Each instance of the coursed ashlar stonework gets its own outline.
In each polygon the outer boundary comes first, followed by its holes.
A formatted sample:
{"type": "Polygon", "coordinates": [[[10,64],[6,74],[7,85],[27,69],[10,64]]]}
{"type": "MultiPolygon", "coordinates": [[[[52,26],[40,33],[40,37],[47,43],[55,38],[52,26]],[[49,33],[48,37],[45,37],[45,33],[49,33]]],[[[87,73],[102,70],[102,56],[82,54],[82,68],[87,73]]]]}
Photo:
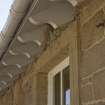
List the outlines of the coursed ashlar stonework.
{"type": "Polygon", "coordinates": [[[80,54],[78,54],[79,61],[78,65],[79,81],[78,87],[79,85],[79,100],[80,98],[78,105],[105,105],[105,27],[103,21],[104,23],[105,17],[105,0],[83,0],[83,2],[79,4],[77,8],[79,13],[76,18],[74,22],[70,23],[65,27],[63,29],[59,29],[55,32],[56,34],[54,39],[50,42],[49,43],[47,48],[45,51],[38,60],[37,63],[35,61],[26,68],[27,70],[25,74],[22,74],[15,84],[6,91],[5,94],[0,97],[0,105],[47,105],[48,97],[48,74],[51,69],[56,65],[58,64],[68,56],[71,54],[70,50],[72,46],[71,43],[73,40],[74,35],[78,36],[77,40],[79,40],[80,47],[79,45],[78,49],[80,54]]]}

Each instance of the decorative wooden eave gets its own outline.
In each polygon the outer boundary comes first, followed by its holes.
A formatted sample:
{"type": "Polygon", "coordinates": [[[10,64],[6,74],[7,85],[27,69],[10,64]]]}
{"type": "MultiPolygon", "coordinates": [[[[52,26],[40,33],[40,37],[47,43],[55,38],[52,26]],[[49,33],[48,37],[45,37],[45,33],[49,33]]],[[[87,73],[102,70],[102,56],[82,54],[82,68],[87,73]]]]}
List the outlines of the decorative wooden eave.
{"type": "Polygon", "coordinates": [[[24,0],[23,1],[21,4],[21,0],[15,0],[14,5],[13,3],[12,8],[10,11],[9,19],[8,19],[6,24],[1,33],[3,37],[1,43],[0,47],[1,51],[0,53],[2,56],[1,55],[0,68],[0,89],[1,91],[9,86],[13,81],[17,79],[18,75],[24,72],[24,67],[34,61],[38,59],[39,57],[43,52],[49,39],[50,39],[49,31],[51,31],[73,21],[76,14],[75,12],[75,8],[78,4],[78,1],[74,0],[32,0],[34,1],[26,0],[28,1],[24,0]],[[2,41],[6,42],[2,44],[2,41]],[[24,8],[23,6],[24,4],[24,8]]]}

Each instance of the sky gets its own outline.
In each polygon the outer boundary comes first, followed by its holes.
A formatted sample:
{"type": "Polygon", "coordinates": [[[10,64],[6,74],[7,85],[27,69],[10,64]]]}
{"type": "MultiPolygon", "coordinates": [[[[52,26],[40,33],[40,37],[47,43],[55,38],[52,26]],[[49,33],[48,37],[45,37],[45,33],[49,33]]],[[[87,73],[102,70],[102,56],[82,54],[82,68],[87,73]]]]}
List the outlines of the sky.
{"type": "Polygon", "coordinates": [[[13,2],[13,0],[0,0],[0,31],[1,31],[7,19],[9,12],[9,8],[10,10],[11,5],[13,2]]]}

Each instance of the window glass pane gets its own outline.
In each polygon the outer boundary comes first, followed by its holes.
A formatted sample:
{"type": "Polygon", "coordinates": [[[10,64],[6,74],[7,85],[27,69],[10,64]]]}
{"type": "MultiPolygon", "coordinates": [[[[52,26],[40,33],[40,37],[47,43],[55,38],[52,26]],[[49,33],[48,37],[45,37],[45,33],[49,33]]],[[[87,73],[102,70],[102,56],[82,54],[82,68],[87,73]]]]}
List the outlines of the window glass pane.
{"type": "Polygon", "coordinates": [[[61,87],[59,86],[61,86],[60,73],[58,73],[54,78],[54,105],[61,105],[60,99],[61,93],[61,87]]]}
{"type": "Polygon", "coordinates": [[[68,75],[70,75],[69,71],[69,67],[67,67],[67,68],[63,70],[63,95],[64,99],[63,97],[64,101],[63,100],[64,104],[65,105],[70,105],[70,76],[68,75]]]}

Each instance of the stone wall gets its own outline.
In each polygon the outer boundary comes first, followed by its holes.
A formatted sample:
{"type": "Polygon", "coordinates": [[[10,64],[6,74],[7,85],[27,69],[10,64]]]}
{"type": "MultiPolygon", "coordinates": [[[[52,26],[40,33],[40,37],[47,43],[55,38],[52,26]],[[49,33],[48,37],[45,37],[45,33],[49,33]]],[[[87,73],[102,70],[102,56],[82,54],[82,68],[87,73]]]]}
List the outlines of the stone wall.
{"type": "Polygon", "coordinates": [[[105,78],[105,42],[105,26],[99,25],[103,21],[105,20],[105,15],[104,4],[105,6],[104,0],[94,0],[89,2],[86,7],[84,7],[81,9],[82,13],[80,17],[81,17],[81,36],[80,34],[81,40],[81,49],[82,53],[81,60],[81,68],[80,72],[81,84],[80,91],[81,101],[82,105],[104,105],[105,103],[105,84],[104,86],[105,78]],[[82,19],[85,18],[87,19],[82,19]]]}
{"type": "Polygon", "coordinates": [[[57,30],[57,32],[58,32],[62,33],[54,39],[49,45],[46,50],[41,56],[38,60],[39,61],[35,62],[28,67],[25,74],[20,76],[20,77],[16,82],[10,89],[5,92],[5,94],[0,97],[0,105],[47,105],[48,93],[48,74],[51,69],[56,65],[62,61],[65,57],[69,56],[70,50],[69,50],[71,43],[71,36],[72,36],[76,33],[78,34],[80,42],[80,49],[79,49],[81,54],[79,55],[80,60],[79,64],[79,77],[80,101],[80,105],[105,105],[105,22],[104,25],[105,19],[105,0],[85,0],[85,2],[81,3],[77,8],[79,13],[78,18],[76,18],[75,22],[71,23],[65,28],[64,27],[57,30]]]}

